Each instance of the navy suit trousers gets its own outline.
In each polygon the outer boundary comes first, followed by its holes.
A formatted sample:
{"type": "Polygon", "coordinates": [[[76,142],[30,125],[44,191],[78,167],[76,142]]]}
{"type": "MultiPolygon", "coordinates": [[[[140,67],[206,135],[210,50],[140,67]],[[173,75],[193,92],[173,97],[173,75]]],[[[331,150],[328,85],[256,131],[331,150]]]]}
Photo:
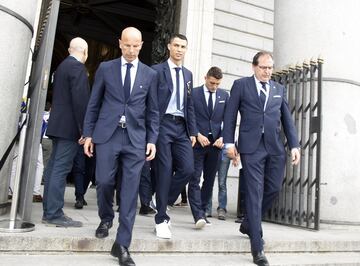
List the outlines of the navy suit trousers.
{"type": "Polygon", "coordinates": [[[91,167],[88,162],[90,162],[91,158],[87,158],[87,157],[84,153],[84,149],[82,145],[79,145],[79,146],[76,157],[75,156],[72,170],[72,174],[74,179],[75,193],[76,200],[78,200],[83,199],[91,180],[92,175],[92,171],[91,167]]]}
{"type": "Polygon", "coordinates": [[[160,126],[159,136],[157,143],[157,153],[155,158],[156,192],[156,199],[157,213],[155,216],[155,220],[156,224],[162,223],[165,220],[169,221],[170,219],[166,212],[167,205],[174,203],[181,192],[188,182],[194,171],[194,163],[191,142],[186,132],[185,121],[183,120],[173,120],[165,115],[160,126]]]}
{"type": "Polygon", "coordinates": [[[150,161],[146,161],[142,169],[141,174],[139,189],[139,194],[141,205],[149,206],[152,196],[155,191],[155,177],[153,173],[154,172],[151,168],[151,163],[150,161]]]}
{"type": "Polygon", "coordinates": [[[204,218],[207,205],[212,195],[213,187],[216,174],[218,167],[221,150],[211,145],[204,147],[197,143],[193,149],[194,155],[194,174],[191,178],[189,182],[188,191],[188,195],[189,201],[193,216],[195,221],[200,218],[204,218]],[[202,173],[204,181],[203,181],[201,189],[199,184],[202,173]]]}
{"type": "Polygon", "coordinates": [[[251,154],[240,154],[243,168],[243,174],[245,190],[245,202],[246,216],[242,225],[249,230],[252,252],[257,252],[263,250],[261,220],[263,215],[272,205],[273,201],[276,197],[281,189],[284,173],[286,158],[285,149],[283,154],[277,155],[270,155],[267,151],[264,144],[264,140],[262,137],[259,145],[255,152],[251,154]]]}
{"type": "Polygon", "coordinates": [[[112,221],[114,217],[113,204],[115,185],[115,178],[120,164],[121,170],[120,199],[119,224],[115,242],[122,246],[129,247],[131,242],[132,231],[135,219],[141,170],[144,164],[145,158],[145,144],[143,149],[137,149],[131,144],[127,130],[118,127],[108,142],[101,144],[96,144],[96,183],[98,211],[99,216],[102,222],[112,221]]]}

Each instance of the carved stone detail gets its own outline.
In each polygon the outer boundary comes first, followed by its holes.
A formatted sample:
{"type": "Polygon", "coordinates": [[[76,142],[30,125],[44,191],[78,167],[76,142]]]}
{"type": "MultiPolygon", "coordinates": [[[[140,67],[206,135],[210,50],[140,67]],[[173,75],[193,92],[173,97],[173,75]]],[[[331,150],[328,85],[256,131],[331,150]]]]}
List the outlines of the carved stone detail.
{"type": "Polygon", "coordinates": [[[152,64],[163,62],[167,57],[167,41],[169,40],[170,36],[174,31],[176,19],[176,0],[158,0],[156,8],[157,13],[157,17],[155,21],[155,30],[154,39],[152,43],[152,64]]]}

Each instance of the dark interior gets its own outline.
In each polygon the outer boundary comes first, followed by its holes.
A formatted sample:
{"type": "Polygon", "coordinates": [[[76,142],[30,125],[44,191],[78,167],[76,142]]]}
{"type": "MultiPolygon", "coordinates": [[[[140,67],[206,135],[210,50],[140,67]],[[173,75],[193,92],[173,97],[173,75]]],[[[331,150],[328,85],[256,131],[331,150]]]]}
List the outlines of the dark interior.
{"type": "Polygon", "coordinates": [[[89,56],[86,65],[89,72],[90,83],[92,83],[95,72],[100,62],[116,58],[120,56],[118,40],[123,29],[129,26],[133,26],[138,28],[142,32],[144,44],[139,57],[141,61],[147,64],[152,64],[151,60],[152,42],[154,38],[157,0],[62,0],[60,4],[52,62],[51,69],[52,73],[61,61],[68,55],[67,51],[70,40],[75,37],[81,37],[87,41],[89,45],[89,56]]]}

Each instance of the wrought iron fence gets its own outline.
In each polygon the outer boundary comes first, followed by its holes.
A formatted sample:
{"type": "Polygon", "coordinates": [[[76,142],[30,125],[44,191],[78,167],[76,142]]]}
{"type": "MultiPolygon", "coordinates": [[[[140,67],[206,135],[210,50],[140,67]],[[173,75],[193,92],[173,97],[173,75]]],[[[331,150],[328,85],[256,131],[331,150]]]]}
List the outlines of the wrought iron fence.
{"type": "Polygon", "coordinates": [[[320,198],[320,167],[321,145],[321,103],[322,81],[322,69],[323,61],[319,59],[313,60],[309,63],[305,62],[301,65],[297,65],[274,73],[272,79],[284,85],[287,89],[289,106],[299,135],[301,146],[301,163],[297,166],[292,166],[289,159],[287,163],[281,193],[264,219],[265,220],[277,223],[319,230],[320,198]]]}

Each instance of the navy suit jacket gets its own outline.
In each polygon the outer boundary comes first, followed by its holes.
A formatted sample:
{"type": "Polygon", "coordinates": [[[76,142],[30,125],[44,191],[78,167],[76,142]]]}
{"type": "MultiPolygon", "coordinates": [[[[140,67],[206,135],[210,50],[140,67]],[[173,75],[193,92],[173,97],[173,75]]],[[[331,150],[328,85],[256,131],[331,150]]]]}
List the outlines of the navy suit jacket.
{"type": "MultiPolygon", "coordinates": [[[[165,62],[152,66],[153,69],[157,71],[159,84],[158,87],[159,105],[160,121],[161,121],[166,111],[174,88],[172,82],[170,69],[166,60],[165,62]]],[[[184,99],[184,117],[186,122],[187,132],[189,136],[196,136],[196,124],[195,120],[194,107],[192,102],[191,93],[193,85],[192,73],[184,67],[182,67],[185,88],[184,99]]]]}
{"type": "Polygon", "coordinates": [[[239,79],[234,81],[231,91],[230,98],[226,111],[224,123],[224,143],[234,143],[234,134],[236,126],[237,113],[240,112],[241,119],[239,128],[238,149],[240,153],[253,153],[258,146],[262,136],[263,128],[264,130],[264,138],[265,146],[268,152],[273,155],[277,155],[284,152],[284,145],[281,139],[281,128],[283,128],[290,149],[299,146],[298,138],[291,114],[288,107],[285,87],[273,81],[269,80],[270,88],[268,101],[264,112],[259,98],[254,78],[253,76],[239,79]]]}
{"type": "Polygon", "coordinates": [[[145,149],[146,143],[156,143],[159,129],[159,117],[157,97],[157,79],[156,72],[149,67],[139,61],[135,81],[129,99],[125,102],[121,71],[121,58],[101,63],[97,71],[84,122],[84,137],[92,137],[93,143],[106,143],[111,137],[117,128],[122,115],[125,114],[128,133],[131,143],[137,148],[145,149]]]}
{"type": "Polygon", "coordinates": [[[90,93],[88,80],[87,71],[84,65],[72,56],[68,56],[58,67],[54,76],[52,104],[46,135],[50,137],[57,137],[69,140],[77,141],[82,134],[82,128],[87,105],[90,93]]]}
{"type": "Polygon", "coordinates": [[[211,132],[214,139],[215,140],[222,136],[222,130],[221,126],[224,118],[225,110],[229,98],[229,94],[224,90],[219,88],[216,92],[216,99],[214,108],[211,117],[209,113],[205,97],[203,86],[201,86],[193,89],[192,93],[192,97],[194,105],[196,119],[197,131],[201,133],[202,135],[207,136],[211,132]]]}

